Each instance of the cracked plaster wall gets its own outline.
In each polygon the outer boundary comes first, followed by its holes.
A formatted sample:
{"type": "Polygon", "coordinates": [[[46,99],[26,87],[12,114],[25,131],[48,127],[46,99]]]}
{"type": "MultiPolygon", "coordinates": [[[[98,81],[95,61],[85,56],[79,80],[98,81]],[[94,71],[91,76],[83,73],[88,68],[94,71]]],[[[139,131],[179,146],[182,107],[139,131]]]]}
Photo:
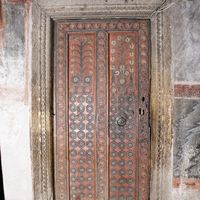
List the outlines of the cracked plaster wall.
{"type": "Polygon", "coordinates": [[[200,116],[200,96],[197,95],[200,88],[200,14],[200,0],[176,0],[170,10],[172,25],[172,59],[174,71],[173,75],[174,85],[178,85],[179,90],[175,90],[174,99],[174,111],[173,120],[174,124],[173,131],[174,138],[173,145],[173,178],[175,183],[178,184],[173,190],[173,199],[189,200],[190,199],[196,200],[200,199],[200,116]],[[190,94],[183,88],[190,87],[190,94]],[[193,89],[195,85],[196,89],[193,89]]]}

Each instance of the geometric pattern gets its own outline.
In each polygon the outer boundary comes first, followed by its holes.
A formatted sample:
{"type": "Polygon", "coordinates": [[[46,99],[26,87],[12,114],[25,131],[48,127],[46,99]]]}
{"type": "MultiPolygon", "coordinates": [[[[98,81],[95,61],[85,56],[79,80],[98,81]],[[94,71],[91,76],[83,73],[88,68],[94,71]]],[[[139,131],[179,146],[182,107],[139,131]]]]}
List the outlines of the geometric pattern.
{"type": "Polygon", "coordinates": [[[101,21],[92,20],[81,22],[73,21],[57,22],[55,53],[56,51],[55,68],[55,108],[56,112],[55,141],[55,176],[56,200],[76,199],[87,200],[104,200],[108,199],[115,200],[145,200],[149,199],[150,157],[149,103],[149,28],[148,21],[144,20],[121,20],[101,21]]]}

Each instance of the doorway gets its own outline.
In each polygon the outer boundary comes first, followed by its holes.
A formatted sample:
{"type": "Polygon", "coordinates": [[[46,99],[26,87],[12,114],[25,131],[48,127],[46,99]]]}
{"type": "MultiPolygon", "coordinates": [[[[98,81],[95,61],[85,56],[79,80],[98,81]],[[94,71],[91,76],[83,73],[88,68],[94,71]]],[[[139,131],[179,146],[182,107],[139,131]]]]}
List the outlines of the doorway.
{"type": "Polygon", "coordinates": [[[54,74],[54,109],[55,113],[54,120],[54,167],[55,195],[56,199],[90,200],[101,200],[105,199],[118,200],[131,200],[140,199],[145,200],[149,199],[150,163],[150,138],[149,115],[149,90],[150,86],[149,77],[149,62],[150,58],[149,31],[149,20],[127,20],[122,19],[120,20],[60,21],[56,22],[55,40],[54,55],[55,53],[54,74]]]}

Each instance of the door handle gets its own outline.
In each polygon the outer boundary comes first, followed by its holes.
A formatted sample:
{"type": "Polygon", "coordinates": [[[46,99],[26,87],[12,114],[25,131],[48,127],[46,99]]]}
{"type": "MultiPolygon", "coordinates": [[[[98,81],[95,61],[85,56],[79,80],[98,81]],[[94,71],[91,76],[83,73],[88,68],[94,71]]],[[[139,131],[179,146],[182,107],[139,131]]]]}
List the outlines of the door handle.
{"type": "Polygon", "coordinates": [[[127,121],[125,117],[118,117],[117,120],[117,124],[122,127],[125,126],[127,121]]]}

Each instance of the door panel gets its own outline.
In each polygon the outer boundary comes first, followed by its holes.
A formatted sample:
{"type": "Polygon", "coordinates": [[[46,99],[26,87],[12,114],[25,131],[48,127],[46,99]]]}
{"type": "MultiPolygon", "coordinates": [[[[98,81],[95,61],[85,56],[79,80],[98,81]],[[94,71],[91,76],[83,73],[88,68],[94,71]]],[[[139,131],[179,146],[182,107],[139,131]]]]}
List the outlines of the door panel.
{"type": "Polygon", "coordinates": [[[54,100],[55,118],[54,122],[55,126],[54,136],[55,194],[56,200],[72,200],[111,200],[147,200],[149,195],[149,180],[150,144],[149,121],[149,79],[148,70],[149,66],[148,21],[144,20],[123,20],[117,21],[114,20],[110,21],[67,21],[57,22],[55,38],[56,43],[54,51],[55,55],[54,100]]]}
{"type": "Polygon", "coordinates": [[[137,32],[118,32],[109,34],[109,48],[110,90],[109,88],[110,98],[109,104],[110,112],[110,155],[109,159],[110,183],[110,189],[111,199],[136,199],[137,175],[137,149],[138,127],[138,90],[137,92],[138,85],[137,60],[136,61],[137,53],[137,32]]]}
{"type": "Polygon", "coordinates": [[[96,58],[95,35],[94,33],[70,33],[68,37],[69,45],[69,112],[69,150],[69,176],[70,195],[71,199],[79,199],[88,197],[89,198],[94,198],[96,194],[96,189],[95,185],[96,181],[96,121],[95,119],[97,114],[96,109],[96,58]]]}

